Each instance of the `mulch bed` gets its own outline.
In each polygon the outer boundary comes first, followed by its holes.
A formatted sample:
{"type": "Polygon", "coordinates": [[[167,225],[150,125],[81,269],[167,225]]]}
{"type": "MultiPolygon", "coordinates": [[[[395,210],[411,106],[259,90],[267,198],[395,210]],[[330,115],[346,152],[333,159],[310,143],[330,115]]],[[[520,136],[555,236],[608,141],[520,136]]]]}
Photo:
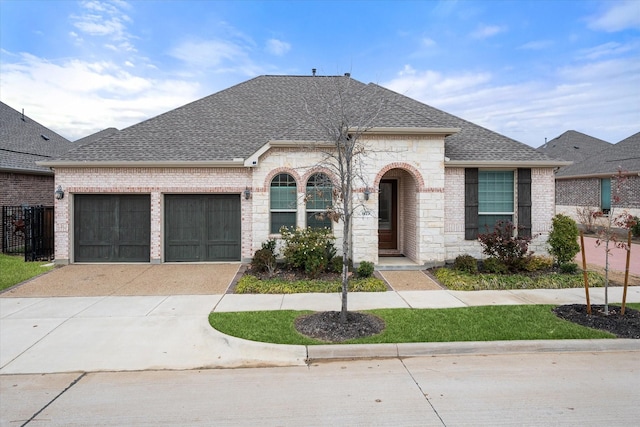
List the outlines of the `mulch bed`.
{"type": "Polygon", "coordinates": [[[376,316],[357,312],[347,312],[347,323],[340,322],[340,312],[336,311],[326,311],[299,317],[295,320],[295,327],[300,333],[309,337],[327,342],[336,343],[348,340],[376,335],[384,330],[385,324],[383,320],[376,316]]]}
{"type": "Polygon", "coordinates": [[[604,305],[591,305],[592,313],[587,315],[587,305],[579,304],[571,304],[559,306],[553,309],[554,314],[563,319],[588,327],[603,330],[611,333],[615,335],[619,338],[625,338],[640,339],[640,311],[626,307],[624,316],[621,315],[621,307],[617,306],[609,305],[609,314],[605,316],[604,309],[604,305]]]}

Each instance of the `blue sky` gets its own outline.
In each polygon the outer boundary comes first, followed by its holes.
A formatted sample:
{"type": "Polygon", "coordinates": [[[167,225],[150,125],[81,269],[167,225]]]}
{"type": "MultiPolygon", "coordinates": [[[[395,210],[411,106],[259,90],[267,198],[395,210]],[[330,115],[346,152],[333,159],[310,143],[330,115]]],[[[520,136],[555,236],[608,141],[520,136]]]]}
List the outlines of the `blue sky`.
{"type": "Polygon", "coordinates": [[[350,73],[359,81],[376,83],[535,147],[567,130],[576,130],[614,143],[640,131],[640,1],[590,0],[483,1],[463,0],[423,1],[100,1],[56,1],[0,0],[0,100],[73,141],[107,127],[123,128],[262,74],[309,75],[314,67],[321,75],[350,73]]]}

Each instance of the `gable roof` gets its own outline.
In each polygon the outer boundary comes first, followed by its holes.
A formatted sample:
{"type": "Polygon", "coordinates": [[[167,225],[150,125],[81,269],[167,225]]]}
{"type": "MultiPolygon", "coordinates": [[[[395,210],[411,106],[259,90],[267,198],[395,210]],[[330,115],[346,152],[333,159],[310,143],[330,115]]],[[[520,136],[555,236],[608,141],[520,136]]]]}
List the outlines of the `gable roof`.
{"type": "Polygon", "coordinates": [[[51,170],[47,167],[36,165],[36,161],[40,161],[57,158],[61,156],[75,145],[60,135],[19,112],[0,101],[0,170],[12,172],[39,173],[52,174],[51,170]]]}
{"type": "Polygon", "coordinates": [[[602,150],[580,162],[572,165],[561,168],[556,174],[556,178],[569,178],[595,176],[612,176],[621,171],[625,173],[629,173],[636,174],[640,173],[640,132],[602,150]]]}
{"type": "Polygon", "coordinates": [[[582,161],[598,152],[611,146],[612,144],[606,141],[573,130],[569,130],[547,142],[536,150],[551,157],[574,162],[575,163],[582,161]]]}
{"type": "Polygon", "coordinates": [[[110,127],[76,140],[73,142],[78,146],[79,146],[94,142],[100,139],[115,133],[119,132],[118,128],[110,127]]]}
{"type": "Polygon", "coordinates": [[[353,112],[371,109],[371,99],[384,99],[381,109],[369,125],[378,128],[441,129],[443,134],[451,134],[454,127],[460,129],[459,133],[446,137],[444,154],[453,162],[474,162],[483,161],[559,163],[528,146],[375,84],[365,84],[346,76],[260,76],[137,124],[94,142],[83,145],[69,152],[58,162],[45,162],[49,165],[100,163],[106,164],[157,163],[237,162],[253,155],[270,141],[325,141],[326,137],[322,130],[310,122],[306,108],[313,109],[323,105],[323,95],[334,90],[338,84],[345,88],[353,112]]]}

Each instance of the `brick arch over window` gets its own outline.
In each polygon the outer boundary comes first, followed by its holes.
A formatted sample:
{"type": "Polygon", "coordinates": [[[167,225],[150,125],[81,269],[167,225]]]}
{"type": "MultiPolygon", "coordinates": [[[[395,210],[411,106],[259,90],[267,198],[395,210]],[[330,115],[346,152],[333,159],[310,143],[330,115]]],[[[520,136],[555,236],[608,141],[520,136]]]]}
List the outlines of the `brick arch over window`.
{"type": "Polygon", "coordinates": [[[299,192],[304,191],[304,186],[306,181],[303,181],[298,173],[294,169],[283,167],[272,169],[266,176],[264,182],[262,191],[269,191],[271,184],[272,180],[278,175],[282,173],[288,174],[292,176],[296,182],[296,191],[299,192]]]}
{"type": "Polygon", "coordinates": [[[300,183],[306,185],[306,184],[310,177],[317,173],[321,173],[327,176],[331,181],[334,186],[339,186],[340,182],[337,176],[328,169],[323,167],[314,167],[306,172],[303,176],[300,183]]]}
{"type": "Polygon", "coordinates": [[[401,169],[406,171],[411,174],[416,184],[418,193],[419,192],[425,191],[425,186],[423,177],[419,170],[412,165],[407,163],[401,162],[396,162],[387,165],[379,171],[375,178],[374,183],[374,188],[378,188],[382,179],[385,174],[391,170],[396,169],[401,169]]]}

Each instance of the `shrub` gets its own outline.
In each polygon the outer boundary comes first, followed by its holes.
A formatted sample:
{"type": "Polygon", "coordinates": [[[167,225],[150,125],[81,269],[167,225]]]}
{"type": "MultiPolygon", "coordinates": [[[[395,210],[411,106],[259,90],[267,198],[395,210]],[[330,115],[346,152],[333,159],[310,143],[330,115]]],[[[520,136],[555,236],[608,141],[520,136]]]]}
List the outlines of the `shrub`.
{"type": "Polygon", "coordinates": [[[549,270],[553,267],[554,262],[553,258],[544,256],[532,256],[527,259],[527,263],[524,270],[531,272],[549,270]]]}
{"type": "Polygon", "coordinates": [[[577,241],[579,235],[579,231],[576,222],[571,218],[561,214],[556,214],[552,220],[552,229],[549,234],[548,243],[549,249],[549,253],[554,256],[558,264],[561,265],[572,261],[576,255],[580,251],[580,247],[577,241]]]}
{"type": "Polygon", "coordinates": [[[631,227],[632,235],[635,237],[640,237],[640,217],[634,216],[636,217],[633,217],[634,224],[631,227]]]}
{"type": "Polygon", "coordinates": [[[500,260],[494,257],[492,257],[483,261],[483,269],[485,272],[497,274],[507,274],[508,270],[507,266],[500,260]]]}
{"type": "Polygon", "coordinates": [[[491,257],[494,257],[501,261],[510,271],[518,271],[523,270],[527,262],[527,257],[532,254],[528,251],[528,246],[532,239],[532,236],[519,235],[515,235],[516,228],[514,224],[509,221],[498,221],[494,227],[494,231],[490,233],[480,234],[478,237],[483,249],[483,253],[491,257]]]}
{"type": "Polygon", "coordinates": [[[589,233],[593,233],[595,231],[596,221],[598,210],[587,206],[583,207],[576,207],[576,214],[579,222],[584,226],[585,232],[589,233]]]}
{"type": "Polygon", "coordinates": [[[273,252],[272,252],[267,248],[263,248],[256,251],[252,260],[251,264],[253,269],[262,272],[267,271],[271,274],[275,273],[276,265],[276,258],[273,252]]]}
{"type": "Polygon", "coordinates": [[[328,266],[329,271],[336,273],[340,273],[342,272],[343,264],[343,260],[341,256],[335,256],[330,260],[329,264],[329,268],[328,266]]]}
{"type": "Polygon", "coordinates": [[[460,255],[455,258],[453,266],[455,270],[466,272],[472,274],[476,274],[478,271],[478,265],[477,261],[473,256],[466,254],[460,255]]]}
{"type": "Polygon", "coordinates": [[[578,270],[578,265],[575,263],[564,263],[559,265],[560,271],[565,274],[575,274],[578,270]]]}
{"type": "Polygon", "coordinates": [[[358,277],[363,278],[371,277],[373,275],[374,269],[374,264],[370,262],[366,261],[362,261],[358,267],[357,272],[358,277]]]}
{"type": "Polygon", "coordinates": [[[294,268],[301,268],[312,277],[316,277],[327,268],[329,261],[328,254],[335,253],[335,250],[332,251],[334,238],[329,229],[321,228],[311,228],[290,230],[284,227],[280,231],[284,242],[283,255],[287,263],[294,268]]]}

